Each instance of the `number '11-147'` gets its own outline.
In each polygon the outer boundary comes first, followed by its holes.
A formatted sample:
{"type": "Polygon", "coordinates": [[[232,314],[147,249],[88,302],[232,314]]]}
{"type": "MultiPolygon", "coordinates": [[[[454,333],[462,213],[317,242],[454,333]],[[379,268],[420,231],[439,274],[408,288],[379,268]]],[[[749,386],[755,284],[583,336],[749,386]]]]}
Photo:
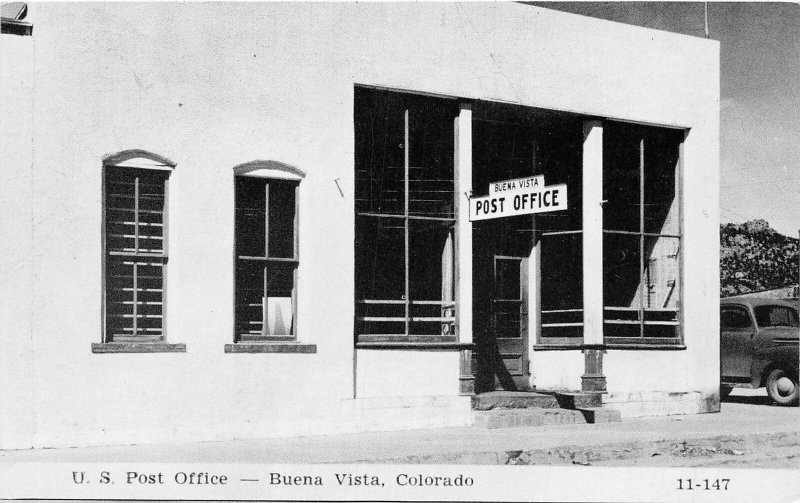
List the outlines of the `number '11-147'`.
{"type": "Polygon", "coordinates": [[[678,485],[677,489],[680,490],[727,490],[730,479],[702,479],[698,480],[686,479],[677,479],[678,485]]]}

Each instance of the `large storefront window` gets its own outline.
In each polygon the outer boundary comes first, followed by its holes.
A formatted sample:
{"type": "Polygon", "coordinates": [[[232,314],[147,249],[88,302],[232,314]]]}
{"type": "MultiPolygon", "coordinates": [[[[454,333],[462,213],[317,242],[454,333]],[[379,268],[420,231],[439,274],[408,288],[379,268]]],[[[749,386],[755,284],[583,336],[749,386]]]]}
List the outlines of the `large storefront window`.
{"type": "Polygon", "coordinates": [[[454,121],[459,109],[454,101],[364,88],[355,88],[355,296],[355,333],[357,342],[455,342],[454,203],[454,121]]]}
{"type": "Polygon", "coordinates": [[[543,174],[547,185],[566,184],[569,198],[569,205],[566,210],[536,215],[535,219],[539,250],[540,329],[538,342],[542,344],[562,344],[577,345],[583,342],[583,300],[582,169],[582,121],[560,117],[546,126],[537,144],[537,173],[543,174]]]}
{"type": "Polygon", "coordinates": [[[603,187],[604,191],[603,222],[604,337],[607,344],[631,343],[668,344],[680,342],[680,270],[681,238],[679,186],[679,158],[683,132],[679,131],[609,122],[604,131],[603,187]]]}

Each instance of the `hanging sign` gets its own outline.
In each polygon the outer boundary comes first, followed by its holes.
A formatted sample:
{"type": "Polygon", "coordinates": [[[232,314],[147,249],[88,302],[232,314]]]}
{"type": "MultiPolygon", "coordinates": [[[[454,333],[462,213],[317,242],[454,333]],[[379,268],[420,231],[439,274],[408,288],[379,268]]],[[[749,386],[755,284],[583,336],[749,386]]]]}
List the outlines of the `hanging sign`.
{"type": "Polygon", "coordinates": [[[470,221],[474,221],[563,210],[567,209],[567,184],[561,184],[549,186],[544,186],[544,176],[538,175],[530,177],[520,178],[489,183],[489,195],[469,198],[470,221]]]}

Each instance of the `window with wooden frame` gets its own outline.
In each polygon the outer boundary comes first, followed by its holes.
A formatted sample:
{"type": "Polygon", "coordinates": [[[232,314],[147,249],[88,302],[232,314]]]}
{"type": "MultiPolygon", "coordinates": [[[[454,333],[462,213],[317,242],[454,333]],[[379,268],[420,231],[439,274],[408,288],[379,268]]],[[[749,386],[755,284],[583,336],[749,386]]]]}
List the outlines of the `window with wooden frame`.
{"type": "Polygon", "coordinates": [[[681,245],[680,157],[684,131],[609,122],[604,129],[603,188],[604,192],[603,221],[604,338],[607,345],[682,345],[681,324],[681,245]]]}
{"type": "Polygon", "coordinates": [[[455,266],[454,121],[458,111],[456,101],[359,87],[355,89],[355,334],[357,344],[414,343],[443,343],[456,341],[455,296],[455,266]]]}
{"type": "Polygon", "coordinates": [[[225,351],[232,353],[257,352],[287,352],[316,353],[316,345],[297,343],[297,292],[299,257],[299,184],[306,174],[291,166],[273,161],[256,161],[236,167],[234,171],[235,210],[234,307],[234,344],[225,345],[225,351]]]}
{"type": "Polygon", "coordinates": [[[551,120],[540,120],[538,140],[536,146],[536,174],[543,174],[547,185],[566,184],[569,196],[569,208],[562,211],[535,215],[535,235],[538,251],[538,280],[534,286],[539,289],[540,312],[537,343],[544,345],[559,345],[576,346],[583,343],[583,317],[584,313],[583,282],[583,228],[582,133],[582,122],[576,117],[554,116],[551,120]]]}
{"type": "Polygon", "coordinates": [[[131,150],[105,157],[103,164],[103,185],[104,325],[103,344],[93,344],[93,352],[138,352],[185,351],[185,344],[166,344],[166,271],[168,259],[168,181],[175,164],[167,159],[141,150],[131,150]]]}

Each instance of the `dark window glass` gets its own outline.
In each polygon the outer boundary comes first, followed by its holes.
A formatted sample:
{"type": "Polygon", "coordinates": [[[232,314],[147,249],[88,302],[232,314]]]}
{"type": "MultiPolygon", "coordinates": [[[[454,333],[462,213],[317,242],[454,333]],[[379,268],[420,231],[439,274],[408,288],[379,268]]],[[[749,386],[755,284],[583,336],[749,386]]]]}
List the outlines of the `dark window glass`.
{"type": "Polygon", "coordinates": [[[105,259],[106,263],[105,316],[106,342],[143,342],[164,340],[164,269],[167,259],[165,244],[165,195],[168,172],[107,166],[105,170],[105,259]]]}
{"type": "Polygon", "coordinates": [[[662,128],[619,123],[609,121],[604,129],[603,160],[603,231],[604,305],[605,337],[613,338],[662,339],[666,342],[678,342],[680,334],[680,265],[681,239],[680,235],[679,156],[683,132],[662,128]]]}
{"type": "Polygon", "coordinates": [[[369,336],[371,341],[430,336],[453,336],[455,307],[454,298],[454,121],[457,111],[454,101],[356,87],[354,104],[355,146],[355,331],[358,336],[369,336]]]}
{"type": "Polygon", "coordinates": [[[789,307],[783,306],[766,306],[758,306],[754,308],[757,323],[759,327],[798,327],[798,316],[797,311],[789,307]]]}
{"type": "Polygon", "coordinates": [[[297,181],[269,179],[242,176],[235,179],[235,195],[236,199],[235,218],[236,225],[235,320],[236,341],[262,341],[291,339],[295,337],[296,287],[296,270],[298,265],[296,245],[297,219],[297,181]]]}
{"type": "Polygon", "coordinates": [[[721,329],[746,328],[751,326],[750,316],[746,310],[741,308],[722,308],[721,311],[720,319],[721,329]]]}

